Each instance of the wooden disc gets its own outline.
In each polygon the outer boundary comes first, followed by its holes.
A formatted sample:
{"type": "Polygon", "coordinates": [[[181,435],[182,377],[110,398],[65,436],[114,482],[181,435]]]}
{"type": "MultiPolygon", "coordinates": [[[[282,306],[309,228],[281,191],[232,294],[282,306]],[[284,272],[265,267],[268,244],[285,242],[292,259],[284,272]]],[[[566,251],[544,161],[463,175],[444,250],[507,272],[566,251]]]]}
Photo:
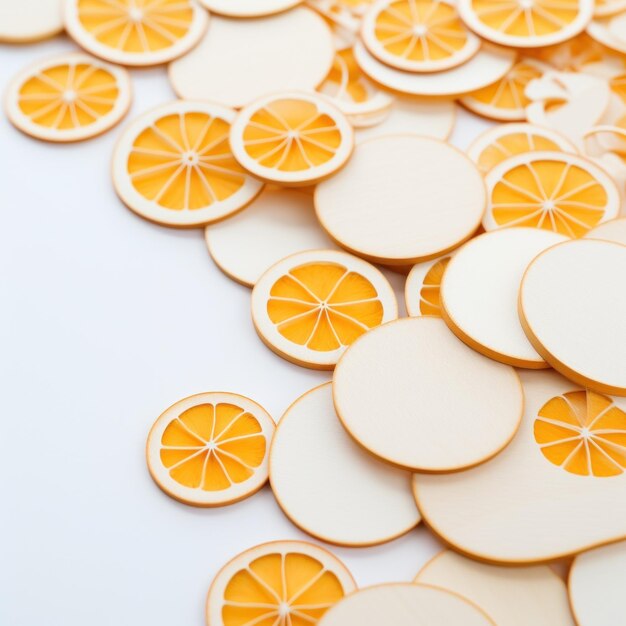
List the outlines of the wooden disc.
{"type": "Polygon", "coordinates": [[[318,219],[332,238],[345,248],[373,261],[391,265],[404,265],[436,257],[456,247],[472,236],[478,227],[485,207],[485,190],[483,180],[475,165],[455,147],[433,139],[408,134],[379,137],[360,144],[348,165],[338,174],[316,187],[315,202],[318,219]]]}
{"type": "Polygon", "coordinates": [[[515,370],[485,357],[467,347],[451,333],[442,320],[432,317],[419,317],[399,320],[371,331],[355,342],[338,363],[333,380],[334,401],[337,413],[347,431],[364,448],[389,463],[419,472],[448,472],[460,470],[486,461],[507,445],[519,427],[523,406],[523,393],[515,370]]]}
{"type": "Polygon", "coordinates": [[[264,16],[281,12],[300,4],[303,0],[198,0],[202,5],[210,11],[225,16],[239,18],[246,18],[264,16]]]}
{"type": "Polygon", "coordinates": [[[525,405],[522,425],[510,445],[494,458],[481,466],[449,476],[414,475],[414,493],[423,518],[439,537],[456,550],[486,561],[516,564],[541,562],[567,556],[626,536],[626,448],[623,444],[626,431],[626,400],[585,391],[553,371],[520,370],[520,376],[524,387],[525,405]]]}
{"type": "Polygon", "coordinates": [[[271,16],[247,20],[213,17],[206,35],[197,47],[183,58],[171,64],[169,68],[169,77],[175,92],[182,98],[207,100],[238,108],[242,107],[270,93],[297,90],[312,91],[324,80],[331,68],[335,54],[331,32],[323,18],[315,12],[305,7],[297,7],[292,10],[271,16]]]}
{"type": "Polygon", "coordinates": [[[585,236],[585,238],[606,240],[626,245],[626,217],[623,217],[605,222],[590,230],[585,236]]]}
{"type": "Polygon", "coordinates": [[[398,626],[438,626],[457,624],[465,626],[495,626],[494,622],[480,609],[463,598],[446,590],[420,584],[397,583],[374,586],[362,589],[345,598],[329,610],[318,623],[321,626],[379,626],[383,624],[398,626]]]}
{"type": "Polygon", "coordinates": [[[304,531],[326,542],[349,546],[375,545],[389,541],[409,531],[419,523],[420,519],[411,490],[409,474],[381,463],[361,449],[348,435],[337,418],[333,405],[331,383],[327,383],[308,392],[294,402],[281,419],[270,452],[270,479],[274,495],[286,515],[304,531]]]}
{"type": "Polygon", "coordinates": [[[626,12],[622,11],[616,14],[607,16],[594,18],[587,28],[587,32],[589,36],[602,45],[614,51],[621,53],[626,53],[626,12]]]}
{"type": "Polygon", "coordinates": [[[514,228],[486,233],[470,241],[458,250],[446,268],[441,288],[442,316],[452,331],[469,346],[487,356],[501,362],[518,367],[537,369],[548,367],[544,360],[531,345],[520,324],[517,305],[520,284],[527,267],[536,256],[548,248],[568,240],[566,236],[550,231],[533,228],[514,228]]]}
{"type": "Polygon", "coordinates": [[[437,555],[422,568],[414,582],[432,585],[456,593],[474,603],[490,615],[498,626],[574,626],[569,607],[566,587],[562,579],[548,566],[538,566],[514,568],[489,565],[468,559],[450,550],[446,550],[437,555]]]}
{"type": "Polygon", "coordinates": [[[51,37],[61,32],[63,27],[62,0],[11,0],[0,0],[0,42],[21,43],[27,43],[51,37]]]}
{"type": "Polygon", "coordinates": [[[548,363],[568,378],[596,391],[626,396],[626,360],[622,349],[626,346],[626,302],[621,287],[626,271],[626,246],[612,242],[587,239],[567,242],[546,250],[529,265],[522,282],[519,299],[519,311],[523,328],[534,347],[548,363]]]}

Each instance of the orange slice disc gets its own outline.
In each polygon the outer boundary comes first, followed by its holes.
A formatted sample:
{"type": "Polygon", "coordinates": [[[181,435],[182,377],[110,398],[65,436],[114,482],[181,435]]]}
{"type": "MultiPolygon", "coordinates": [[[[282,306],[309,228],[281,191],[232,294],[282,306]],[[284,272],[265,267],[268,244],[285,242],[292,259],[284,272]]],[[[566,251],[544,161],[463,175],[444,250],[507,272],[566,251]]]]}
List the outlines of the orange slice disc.
{"type": "Polygon", "coordinates": [[[502,162],[487,174],[488,206],[482,223],[486,231],[517,226],[525,226],[550,230],[572,237],[580,237],[593,227],[618,215],[621,204],[620,192],[608,173],[587,159],[568,153],[546,152],[531,152],[517,155],[502,162]]]}
{"type": "Polygon", "coordinates": [[[198,0],[202,5],[210,11],[221,15],[238,18],[248,18],[269,15],[290,9],[304,0],[198,0]]]}
{"type": "Polygon", "coordinates": [[[559,44],[525,51],[525,54],[530,55],[549,64],[555,69],[559,71],[582,71],[585,65],[601,61],[606,56],[607,50],[584,32],[575,37],[559,44]]]}
{"type": "Polygon", "coordinates": [[[38,62],[19,73],[9,85],[6,102],[7,115],[13,124],[22,131],[36,138],[54,142],[68,142],[84,140],[99,135],[118,123],[127,112],[131,101],[131,85],[128,73],[123,69],[103,62],[85,54],[73,53],[38,62]]]}
{"type": "Polygon", "coordinates": [[[437,72],[459,66],[477,53],[480,47],[480,39],[466,28],[458,15],[454,0],[376,0],[363,18],[362,31],[362,38],[369,51],[382,62],[401,70],[416,72],[437,72]]]}
{"type": "Polygon", "coordinates": [[[68,33],[78,44],[89,52],[106,60],[124,65],[145,66],[165,63],[182,55],[196,45],[206,30],[209,14],[193,0],[65,0],[65,26],[68,33]]]}
{"type": "Polygon", "coordinates": [[[241,553],[224,566],[217,574],[208,592],[206,608],[207,623],[211,626],[234,626],[255,625],[262,626],[283,625],[304,626],[316,623],[331,606],[356,589],[356,585],[350,573],[342,562],[329,552],[313,544],[301,541],[278,541],[259,545],[241,553]]]}
{"type": "Polygon", "coordinates": [[[451,259],[451,254],[427,262],[416,264],[411,270],[407,277],[405,289],[405,301],[408,314],[412,317],[417,317],[425,315],[431,315],[441,317],[441,307],[440,288],[445,270],[451,259]]]}
{"type": "Polygon", "coordinates": [[[496,126],[486,131],[473,142],[467,152],[471,159],[476,163],[484,175],[501,162],[509,158],[520,154],[539,151],[560,151],[577,154],[577,150],[573,143],[555,131],[539,126],[523,123],[510,123],[496,126]]]}
{"type": "Polygon", "coordinates": [[[63,30],[62,0],[20,0],[16,2],[12,0],[0,0],[0,42],[20,43],[38,41],[55,35],[63,30]]]}
{"type": "Polygon", "coordinates": [[[146,450],[148,467],[152,478],[164,492],[183,503],[203,507],[223,506],[242,500],[259,490],[268,479],[268,452],[275,425],[271,417],[260,405],[249,399],[233,393],[210,392],[194,395],[179,401],[166,410],[157,420],[149,433],[146,450]]]}
{"type": "Polygon", "coordinates": [[[271,267],[258,281],[252,292],[252,315],[257,332],[267,346],[282,357],[297,364],[316,369],[332,369],[347,347],[369,329],[397,318],[397,301],[392,288],[380,271],[365,261],[341,251],[324,250],[304,252],[290,256],[271,267]]]}
{"type": "Polygon", "coordinates": [[[463,19],[470,28],[479,35],[492,42],[507,46],[525,48],[533,48],[555,44],[571,39],[583,31],[593,16],[594,0],[560,0],[556,3],[552,0],[459,0],[459,11],[463,19]]]}
{"type": "Polygon", "coordinates": [[[229,145],[229,131],[235,116],[235,111],[211,103],[176,101],[145,114],[133,122],[125,131],[115,149],[113,160],[113,181],[118,194],[129,208],[146,219],[168,226],[189,227],[200,226],[217,221],[240,210],[253,200],[263,187],[262,183],[249,176],[234,158],[229,145]]]}
{"type": "Polygon", "coordinates": [[[312,94],[289,92],[266,97],[244,108],[238,115],[231,129],[230,140],[234,156],[244,168],[260,179],[285,185],[307,185],[331,176],[347,162],[353,150],[354,133],[350,124],[343,114],[322,97],[312,94]]]}

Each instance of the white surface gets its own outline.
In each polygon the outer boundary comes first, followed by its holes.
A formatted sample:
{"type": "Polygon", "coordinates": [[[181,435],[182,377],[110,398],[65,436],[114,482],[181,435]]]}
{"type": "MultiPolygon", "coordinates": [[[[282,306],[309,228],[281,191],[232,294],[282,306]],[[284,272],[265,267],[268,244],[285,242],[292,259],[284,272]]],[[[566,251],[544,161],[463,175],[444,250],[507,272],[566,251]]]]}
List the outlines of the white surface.
{"type": "MultiPolygon", "coordinates": [[[[149,428],[162,411],[183,396],[212,389],[236,391],[256,399],[277,419],[294,399],[330,376],[288,364],[263,346],[254,332],[249,311],[249,290],[229,280],[209,260],[201,231],[177,231],[148,224],[121,205],[112,188],[109,169],[112,150],[120,129],[83,144],[56,146],[27,138],[0,115],[0,205],[4,222],[0,231],[0,379],[2,383],[2,435],[0,439],[0,486],[4,511],[0,518],[0,624],[14,626],[105,626],[134,624],[204,626],[204,599],[213,576],[223,564],[241,550],[267,540],[307,537],[286,520],[267,488],[244,502],[220,510],[199,510],[175,502],[160,492],[147,472],[144,447],[149,428]]],[[[422,564],[439,549],[423,527],[383,547],[332,550],[347,563],[360,585],[411,579],[422,564]]],[[[30,46],[0,46],[0,87],[27,64],[49,55],[77,49],[63,38],[30,46]]],[[[163,69],[131,71],[136,96],[129,119],[174,98],[163,69]]],[[[461,120],[454,139],[464,147],[488,124],[460,110],[461,120]]]]}

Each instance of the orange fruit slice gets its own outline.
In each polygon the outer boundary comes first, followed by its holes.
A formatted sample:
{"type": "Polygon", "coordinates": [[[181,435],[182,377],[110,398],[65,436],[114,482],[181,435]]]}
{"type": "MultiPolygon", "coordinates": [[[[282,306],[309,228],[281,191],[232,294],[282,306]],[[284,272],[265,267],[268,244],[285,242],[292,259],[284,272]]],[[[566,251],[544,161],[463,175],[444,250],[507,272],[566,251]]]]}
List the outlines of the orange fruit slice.
{"type": "Polygon", "coordinates": [[[68,34],[85,50],[103,59],[124,65],[143,66],[165,63],[182,55],[196,45],[204,33],[208,23],[208,13],[193,0],[64,0],[65,24],[68,34]]]}
{"type": "Polygon", "coordinates": [[[282,357],[297,364],[316,369],[332,369],[347,347],[368,330],[397,317],[397,302],[392,288],[380,271],[365,261],[341,251],[324,250],[303,252],[290,256],[271,267],[258,281],[252,292],[252,315],[257,332],[267,346],[282,357]]]}
{"type": "Polygon", "coordinates": [[[626,10],[626,0],[596,0],[595,3],[594,17],[604,17],[614,15],[623,11],[626,10]]]}
{"type": "Polygon", "coordinates": [[[441,307],[440,288],[445,270],[452,256],[444,256],[436,259],[415,265],[407,277],[405,288],[405,298],[408,315],[412,317],[427,315],[441,317],[441,307]]]}
{"type": "Polygon", "coordinates": [[[468,150],[468,154],[484,175],[501,162],[511,157],[521,154],[538,151],[560,151],[577,154],[577,150],[573,143],[555,131],[539,126],[523,123],[512,123],[497,126],[486,131],[475,140],[468,150]]]}
{"type": "Polygon", "coordinates": [[[125,130],[114,152],[113,165],[113,180],[118,194],[130,209],[147,219],[163,225],[185,227],[200,226],[217,221],[242,209],[257,196],[263,185],[248,175],[234,158],[229,145],[229,132],[236,113],[230,109],[209,103],[178,101],[158,108],[138,118],[125,130]]]}
{"type": "Polygon", "coordinates": [[[588,391],[573,391],[550,399],[540,410],[534,424],[534,437],[546,459],[570,473],[585,476],[607,477],[621,475],[626,467],[626,413],[616,406],[610,397],[588,391]]]}
{"type": "Polygon", "coordinates": [[[522,226],[546,229],[572,237],[580,237],[593,227],[618,215],[621,203],[619,190],[609,175],[602,169],[587,159],[572,154],[552,152],[530,152],[511,157],[492,169],[485,178],[488,191],[488,204],[482,225],[487,231],[509,227],[522,226]]]}
{"type": "Polygon", "coordinates": [[[165,411],[156,421],[149,434],[146,448],[148,468],[153,479],[164,492],[183,503],[203,507],[223,506],[242,500],[259,490],[268,479],[268,452],[275,425],[271,417],[260,405],[238,394],[211,392],[194,395],[179,401],[165,411]]]}
{"type": "Polygon", "coordinates": [[[594,4],[593,0],[560,0],[556,3],[552,0],[459,0],[459,11],[464,21],[474,32],[488,40],[505,46],[530,48],[550,45],[568,40],[582,32],[593,16],[594,4]]]}
{"type": "Polygon", "coordinates": [[[607,50],[584,32],[575,37],[559,44],[525,51],[526,54],[545,62],[549,64],[555,69],[559,71],[584,71],[584,66],[593,63],[601,61],[605,58],[607,50]]]}
{"type": "Polygon", "coordinates": [[[525,95],[525,88],[531,80],[541,77],[544,67],[538,63],[529,59],[518,61],[502,79],[493,84],[465,96],[459,100],[466,108],[484,117],[500,121],[524,121],[526,117],[525,107],[531,102],[525,95]]]}
{"type": "Polygon", "coordinates": [[[480,47],[480,40],[464,26],[456,10],[455,2],[448,0],[376,0],[363,19],[362,30],[362,38],[369,51],[382,62],[401,70],[416,72],[437,72],[460,65],[477,53],[480,47]]]}
{"type": "Polygon", "coordinates": [[[319,181],[333,174],[347,162],[353,150],[354,133],[350,124],[342,113],[319,95],[292,92],[266,97],[244,108],[238,115],[231,129],[230,140],[234,156],[244,168],[260,179],[285,185],[305,185],[319,181]]]}
{"type": "Polygon", "coordinates": [[[130,79],[126,71],[84,54],[74,53],[40,61],[19,73],[9,85],[6,103],[8,117],[17,128],[34,137],[53,142],[67,142],[84,140],[102,133],[118,123],[127,112],[131,102],[131,90],[130,79]]]}
{"type": "Polygon", "coordinates": [[[241,553],[224,566],[217,574],[208,592],[206,608],[207,623],[213,626],[287,626],[306,626],[316,623],[331,606],[356,589],[355,582],[344,564],[329,552],[315,545],[301,541],[278,541],[259,545],[241,553]]]}

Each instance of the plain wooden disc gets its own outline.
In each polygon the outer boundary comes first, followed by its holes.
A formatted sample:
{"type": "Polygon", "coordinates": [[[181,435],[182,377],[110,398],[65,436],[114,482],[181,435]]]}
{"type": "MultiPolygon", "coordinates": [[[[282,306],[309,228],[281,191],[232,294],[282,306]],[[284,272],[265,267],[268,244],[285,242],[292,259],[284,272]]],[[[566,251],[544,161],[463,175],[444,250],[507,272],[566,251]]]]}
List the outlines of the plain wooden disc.
{"type": "Polygon", "coordinates": [[[25,43],[36,41],[54,36],[63,30],[62,0],[4,0],[0,0],[0,42],[25,43]]]}
{"type": "Polygon", "coordinates": [[[594,239],[598,239],[620,243],[626,246],[626,217],[623,217],[605,222],[590,230],[585,236],[585,238],[594,239]]]}
{"type": "Polygon", "coordinates": [[[456,247],[471,237],[478,227],[485,208],[486,194],[483,179],[474,163],[456,148],[437,140],[407,134],[378,137],[360,144],[347,166],[334,177],[317,186],[315,193],[315,202],[318,219],[329,235],[343,247],[370,260],[390,265],[404,265],[436,257],[456,247]]]}
{"type": "Polygon", "coordinates": [[[270,15],[284,11],[293,7],[302,2],[302,0],[199,0],[200,3],[211,12],[230,17],[241,18],[246,18],[270,15]]]}
{"type": "Polygon", "coordinates": [[[493,361],[470,349],[453,335],[442,320],[432,317],[419,317],[399,320],[372,330],[357,340],[346,352],[336,367],[333,382],[334,406],[345,428],[356,441],[371,453],[392,464],[421,472],[452,472],[485,462],[508,444],[518,428],[523,408],[523,392],[514,368],[493,361]]]}
{"type": "Polygon", "coordinates": [[[349,546],[375,545],[389,541],[409,531],[421,521],[412,495],[409,474],[381,463],[361,449],[343,429],[334,411],[331,383],[327,383],[308,392],[296,400],[282,417],[270,451],[270,479],[274,495],[286,515],[298,526],[310,534],[326,542],[349,546]]]}
{"type": "Polygon", "coordinates": [[[566,236],[546,230],[533,228],[512,228],[486,233],[473,239],[458,250],[446,268],[441,288],[442,316],[452,331],[469,346],[491,358],[513,366],[537,369],[548,367],[544,360],[531,345],[520,324],[517,305],[520,284],[526,268],[536,256],[548,248],[568,240],[566,236]]]}
{"type": "Polygon", "coordinates": [[[600,392],[626,395],[626,361],[623,350],[626,345],[626,299],[622,290],[626,267],[626,245],[590,239],[566,242],[545,251],[532,262],[525,273],[520,290],[519,311],[524,330],[534,347],[549,364],[573,381],[600,392]]]}

